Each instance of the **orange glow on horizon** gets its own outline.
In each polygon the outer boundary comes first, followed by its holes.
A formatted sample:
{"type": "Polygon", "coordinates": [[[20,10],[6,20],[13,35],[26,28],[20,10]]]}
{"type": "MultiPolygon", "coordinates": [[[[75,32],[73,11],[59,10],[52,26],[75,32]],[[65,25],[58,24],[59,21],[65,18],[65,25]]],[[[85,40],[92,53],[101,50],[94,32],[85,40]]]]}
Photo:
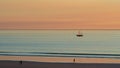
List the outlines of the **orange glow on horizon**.
{"type": "Polygon", "coordinates": [[[68,0],[47,0],[21,0],[17,1],[11,0],[3,0],[5,1],[0,1],[0,29],[120,29],[120,9],[119,10],[120,5],[120,1],[118,0],[102,0],[98,1],[94,0],[68,0]]]}

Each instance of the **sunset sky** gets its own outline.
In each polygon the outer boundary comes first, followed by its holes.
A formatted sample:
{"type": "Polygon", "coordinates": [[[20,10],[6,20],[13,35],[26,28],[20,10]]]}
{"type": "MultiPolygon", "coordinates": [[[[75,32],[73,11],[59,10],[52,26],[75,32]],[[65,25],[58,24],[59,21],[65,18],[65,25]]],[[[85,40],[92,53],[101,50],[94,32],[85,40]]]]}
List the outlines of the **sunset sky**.
{"type": "Polygon", "coordinates": [[[0,29],[120,29],[120,0],[0,0],[0,29]]]}

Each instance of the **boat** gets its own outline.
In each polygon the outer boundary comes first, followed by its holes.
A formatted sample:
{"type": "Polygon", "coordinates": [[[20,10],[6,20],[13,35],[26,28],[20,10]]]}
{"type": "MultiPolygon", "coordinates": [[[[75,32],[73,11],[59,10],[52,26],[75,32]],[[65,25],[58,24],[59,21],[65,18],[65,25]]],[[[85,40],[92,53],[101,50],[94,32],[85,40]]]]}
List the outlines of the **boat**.
{"type": "Polygon", "coordinates": [[[80,30],[76,36],[79,37],[83,37],[83,35],[84,34],[80,33],[80,30]]]}
{"type": "Polygon", "coordinates": [[[84,35],[79,34],[75,35],[78,37],[82,37],[84,35]]]}

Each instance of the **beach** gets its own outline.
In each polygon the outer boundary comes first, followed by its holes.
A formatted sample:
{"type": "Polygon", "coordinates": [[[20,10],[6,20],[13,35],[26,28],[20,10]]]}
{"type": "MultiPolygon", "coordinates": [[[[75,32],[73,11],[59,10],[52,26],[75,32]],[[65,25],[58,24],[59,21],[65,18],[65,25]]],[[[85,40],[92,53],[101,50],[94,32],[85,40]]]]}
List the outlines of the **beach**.
{"type": "Polygon", "coordinates": [[[12,61],[10,60],[15,61],[22,61],[20,60],[24,61],[28,61],[41,62],[47,62],[60,63],[74,63],[73,59],[74,60],[75,58],[75,63],[120,63],[120,59],[108,58],[87,58],[73,57],[47,57],[33,56],[0,56],[0,60],[8,60],[12,61]]]}
{"type": "Polygon", "coordinates": [[[114,64],[104,63],[106,64],[98,63],[100,64],[96,63],[55,63],[41,62],[28,62],[24,61],[23,64],[19,64],[19,62],[17,61],[0,61],[0,68],[120,68],[120,64],[114,64]]]}
{"type": "Polygon", "coordinates": [[[120,68],[120,59],[103,58],[75,58],[75,63],[74,61],[73,63],[73,60],[74,58],[62,57],[39,57],[23,56],[0,56],[0,68],[120,68]],[[21,60],[22,62],[22,63],[20,62],[21,60]]]}

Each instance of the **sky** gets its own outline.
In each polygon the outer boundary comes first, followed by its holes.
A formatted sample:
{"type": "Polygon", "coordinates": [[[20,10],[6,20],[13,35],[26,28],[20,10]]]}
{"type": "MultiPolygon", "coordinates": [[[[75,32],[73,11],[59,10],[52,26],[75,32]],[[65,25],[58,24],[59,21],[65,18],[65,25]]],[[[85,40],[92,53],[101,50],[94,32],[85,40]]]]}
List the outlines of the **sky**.
{"type": "Polygon", "coordinates": [[[120,0],[0,0],[0,29],[120,29],[120,0]]]}

